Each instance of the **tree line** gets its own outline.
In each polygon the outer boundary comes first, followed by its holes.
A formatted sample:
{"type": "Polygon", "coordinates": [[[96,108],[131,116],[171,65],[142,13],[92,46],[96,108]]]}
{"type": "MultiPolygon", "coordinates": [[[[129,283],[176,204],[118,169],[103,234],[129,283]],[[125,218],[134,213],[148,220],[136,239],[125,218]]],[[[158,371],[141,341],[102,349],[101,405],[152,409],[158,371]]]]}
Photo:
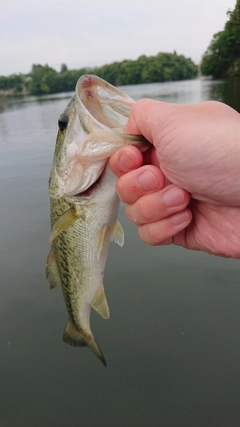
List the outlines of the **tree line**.
{"type": "Polygon", "coordinates": [[[16,74],[6,77],[0,75],[0,91],[16,94],[25,93],[33,95],[37,95],[73,91],[79,77],[83,74],[89,73],[96,74],[115,86],[133,84],[182,80],[195,78],[197,76],[198,68],[191,59],[175,53],[159,53],[155,56],[148,56],[142,55],[136,60],[126,60],[104,65],[100,67],[90,68],[87,67],[75,70],[69,70],[66,64],[62,64],[60,73],[47,65],[33,64],[32,68],[30,73],[26,75],[22,74],[16,74]]]}
{"type": "Polygon", "coordinates": [[[215,78],[230,76],[240,76],[240,0],[236,0],[235,10],[226,12],[229,18],[225,25],[224,30],[219,32],[214,35],[207,50],[203,56],[200,69],[203,75],[211,75],[215,78]]]}

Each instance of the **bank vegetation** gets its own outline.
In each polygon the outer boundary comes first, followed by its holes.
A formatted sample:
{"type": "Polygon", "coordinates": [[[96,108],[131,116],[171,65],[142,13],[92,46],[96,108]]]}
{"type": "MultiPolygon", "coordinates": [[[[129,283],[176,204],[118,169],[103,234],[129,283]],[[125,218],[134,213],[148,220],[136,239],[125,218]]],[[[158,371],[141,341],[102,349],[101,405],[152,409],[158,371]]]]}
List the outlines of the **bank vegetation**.
{"type": "Polygon", "coordinates": [[[198,67],[191,59],[175,53],[159,53],[155,56],[149,56],[142,55],[136,60],[126,60],[92,68],[87,67],[73,70],[68,69],[66,64],[62,64],[60,72],[47,65],[33,64],[31,72],[26,75],[22,74],[16,74],[9,76],[0,76],[0,93],[11,94],[23,94],[38,95],[73,91],[79,77],[83,74],[89,73],[96,74],[115,86],[156,82],[173,81],[191,79],[197,77],[198,67]]]}
{"type": "Polygon", "coordinates": [[[240,0],[236,0],[235,10],[227,12],[228,19],[223,30],[215,34],[214,35],[207,50],[203,56],[200,69],[203,75],[210,75],[214,78],[219,78],[233,76],[240,76],[240,0]]]}

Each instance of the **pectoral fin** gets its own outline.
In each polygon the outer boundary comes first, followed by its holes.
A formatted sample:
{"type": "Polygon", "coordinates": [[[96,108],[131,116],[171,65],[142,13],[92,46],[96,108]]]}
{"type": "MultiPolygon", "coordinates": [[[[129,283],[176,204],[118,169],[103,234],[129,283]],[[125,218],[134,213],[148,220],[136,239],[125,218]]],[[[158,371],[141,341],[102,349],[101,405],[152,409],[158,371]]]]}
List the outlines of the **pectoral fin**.
{"type": "Polygon", "coordinates": [[[111,241],[114,240],[115,242],[116,243],[122,247],[124,243],[124,231],[122,226],[120,222],[117,220],[113,226],[111,232],[111,241]]]}
{"type": "Polygon", "coordinates": [[[51,290],[52,289],[59,285],[61,282],[60,276],[59,274],[57,265],[53,249],[51,248],[47,259],[46,266],[46,277],[49,281],[50,285],[51,290]]]}
{"type": "Polygon", "coordinates": [[[101,287],[91,304],[91,307],[95,309],[103,318],[108,319],[110,314],[108,305],[105,294],[103,286],[101,286],[101,287]]]}
{"type": "Polygon", "coordinates": [[[62,215],[57,221],[54,225],[51,232],[49,240],[51,242],[60,234],[70,226],[77,220],[81,217],[81,215],[77,213],[75,207],[73,206],[62,215]]]}

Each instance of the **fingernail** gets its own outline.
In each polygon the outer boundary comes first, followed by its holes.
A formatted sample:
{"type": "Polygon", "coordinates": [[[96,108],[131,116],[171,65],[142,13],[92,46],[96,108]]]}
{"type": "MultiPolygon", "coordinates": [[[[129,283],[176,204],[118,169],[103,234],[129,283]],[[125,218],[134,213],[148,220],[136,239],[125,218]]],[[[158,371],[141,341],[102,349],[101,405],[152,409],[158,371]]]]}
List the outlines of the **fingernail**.
{"type": "Polygon", "coordinates": [[[171,216],[171,220],[174,225],[180,225],[188,221],[189,216],[188,211],[184,211],[182,212],[181,212],[171,216]]]}
{"type": "Polygon", "coordinates": [[[173,207],[181,205],[184,201],[184,192],[179,188],[174,187],[166,190],[163,194],[163,203],[168,207],[173,207]]]}
{"type": "Polygon", "coordinates": [[[119,164],[122,172],[127,172],[134,169],[135,167],[136,162],[135,161],[135,157],[131,154],[127,152],[123,152],[125,153],[122,153],[119,159],[119,164]]]}
{"type": "Polygon", "coordinates": [[[158,181],[154,174],[151,171],[147,170],[138,176],[138,181],[140,188],[144,190],[145,191],[153,191],[157,189],[158,189],[159,185],[158,181]]]}

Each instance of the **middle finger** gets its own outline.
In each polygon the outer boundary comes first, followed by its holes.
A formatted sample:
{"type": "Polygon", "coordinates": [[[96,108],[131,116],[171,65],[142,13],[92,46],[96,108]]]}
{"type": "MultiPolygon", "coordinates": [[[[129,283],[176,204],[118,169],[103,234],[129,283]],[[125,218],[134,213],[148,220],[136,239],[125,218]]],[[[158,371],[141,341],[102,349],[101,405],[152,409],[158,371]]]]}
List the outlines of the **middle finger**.
{"type": "Polygon", "coordinates": [[[117,181],[117,189],[120,199],[124,202],[130,204],[135,203],[137,199],[149,193],[155,192],[162,189],[165,184],[165,179],[163,174],[160,169],[155,166],[151,165],[146,165],[122,175],[117,181]]]}

